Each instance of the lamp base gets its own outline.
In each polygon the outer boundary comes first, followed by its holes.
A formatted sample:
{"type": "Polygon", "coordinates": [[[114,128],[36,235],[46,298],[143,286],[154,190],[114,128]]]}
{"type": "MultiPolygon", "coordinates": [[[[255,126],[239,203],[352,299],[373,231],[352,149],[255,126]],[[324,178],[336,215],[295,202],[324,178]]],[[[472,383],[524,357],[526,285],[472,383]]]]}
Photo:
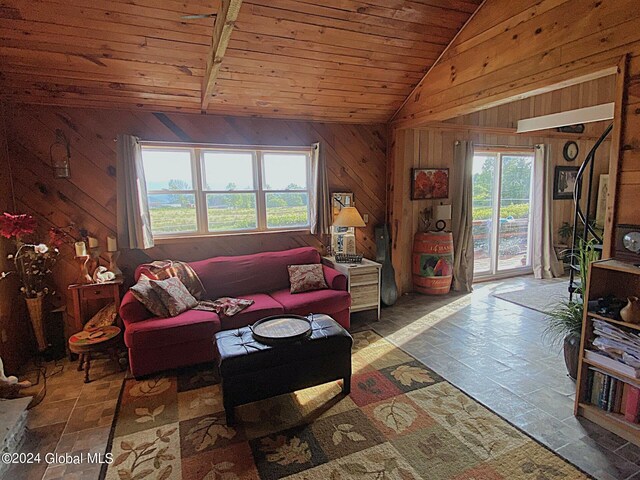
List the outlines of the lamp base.
{"type": "Polygon", "coordinates": [[[343,253],[348,254],[356,254],[356,244],[355,235],[352,233],[348,233],[344,235],[343,243],[344,245],[343,249],[343,253]]]}

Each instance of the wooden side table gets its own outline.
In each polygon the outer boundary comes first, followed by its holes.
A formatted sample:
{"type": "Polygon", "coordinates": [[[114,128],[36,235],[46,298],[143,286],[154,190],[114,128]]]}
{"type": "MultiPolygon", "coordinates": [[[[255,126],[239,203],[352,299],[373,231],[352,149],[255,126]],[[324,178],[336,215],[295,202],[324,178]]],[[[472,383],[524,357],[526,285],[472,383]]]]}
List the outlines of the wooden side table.
{"type": "Polygon", "coordinates": [[[88,303],[93,301],[100,300],[110,300],[114,302],[117,310],[119,308],[121,299],[120,290],[123,280],[117,279],[110,282],[95,284],[74,284],[69,286],[68,289],[72,296],[73,316],[73,321],[67,315],[67,337],[82,330],[85,324],[89,319],[88,303]]]}
{"type": "Polygon", "coordinates": [[[347,277],[347,288],[351,295],[352,303],[350,311],[355,312],[377,309],[377,320],[380,320],[380,286],[381,264],[364,258],[360,264],[340,263],[336,262],[333,256],[323,257],[322,262],[326,265],[346,275],[347,277]]]}
{"type": "Polygon", "coordinates": [[[88,331],[82,331],[71,336],[68,342],[70,351],[79,355],[78,371],[84,370],[85,376],[84,383],[90,383],[90,368],[91,354],[105,351],[122,371],[122,367],[119,361],[117,352],[120,341],[121,328],[114,326],[107,326],[98,328],[88,331]]]}

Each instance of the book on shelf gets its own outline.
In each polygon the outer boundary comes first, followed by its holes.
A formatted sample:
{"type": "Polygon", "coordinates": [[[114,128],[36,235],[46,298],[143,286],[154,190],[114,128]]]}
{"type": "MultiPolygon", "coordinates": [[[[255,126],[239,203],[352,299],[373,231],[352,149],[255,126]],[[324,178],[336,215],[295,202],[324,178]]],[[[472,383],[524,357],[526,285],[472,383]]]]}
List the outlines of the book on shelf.
{"type": "Polygon", "coordinates": [[[627,393],[625,409],[624,415],[626,420],[633,423],[638,423],[640,415],[640,389],[633,387],[629,386],[629,390],[627,393]]]}
{"type": "Polygon", "coordinates": [[[586,398],[586,402],[606,412],[618,414],[624,416],[625,420],[631,423],[639,423],[640,418],[640,388],[593,368],[589,368],[588,374],[586,398]]]}
{"type": "Polygon", "coordinates": [[[617,373],[633,378],[640,379],[640,369],[634,367],[621,362],[602,353],[585,349],[584,353],[585,359],[592,363],[611,370],[617,373]]]}

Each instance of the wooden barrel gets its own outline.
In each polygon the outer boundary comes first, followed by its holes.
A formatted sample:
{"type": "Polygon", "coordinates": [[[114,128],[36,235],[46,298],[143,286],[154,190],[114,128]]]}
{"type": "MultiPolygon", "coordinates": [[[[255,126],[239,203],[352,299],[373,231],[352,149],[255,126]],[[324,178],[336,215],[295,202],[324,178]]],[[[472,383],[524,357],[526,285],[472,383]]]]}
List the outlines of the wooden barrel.
{"type": "Polygon", "coordinates": [[[414,238],[412,261],[412,269],[414,289],[420,293],[434,295],[443,295],[448,293],[451,287],[453,267],[453,240],[451,232],[417,232],[414,238]]]}

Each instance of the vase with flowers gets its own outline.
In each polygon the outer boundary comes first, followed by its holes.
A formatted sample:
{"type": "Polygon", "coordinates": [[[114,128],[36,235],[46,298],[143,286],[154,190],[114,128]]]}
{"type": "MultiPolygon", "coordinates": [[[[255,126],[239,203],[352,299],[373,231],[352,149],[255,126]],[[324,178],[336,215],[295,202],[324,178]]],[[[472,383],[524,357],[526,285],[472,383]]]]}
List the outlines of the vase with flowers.
{"type": "Polygon", "coordinates": [[[26,214],[13,215],[5,212],[0,218],[0,236],[15,240],[16,250],[14,254],[10,254],[6,257],[13,263],[14,270],[0,272],[0,280],[12,275],[16,275],[21,285],[20,290],[25,299],[31,322],[39,351],[44,351],[48,346],[45,333],[44,322],[44,299],[50,292],[50,277],[59,252],[56,246],[26,241],[35,234],[37,226],[35,219],[31,216],[26,214]]]}

